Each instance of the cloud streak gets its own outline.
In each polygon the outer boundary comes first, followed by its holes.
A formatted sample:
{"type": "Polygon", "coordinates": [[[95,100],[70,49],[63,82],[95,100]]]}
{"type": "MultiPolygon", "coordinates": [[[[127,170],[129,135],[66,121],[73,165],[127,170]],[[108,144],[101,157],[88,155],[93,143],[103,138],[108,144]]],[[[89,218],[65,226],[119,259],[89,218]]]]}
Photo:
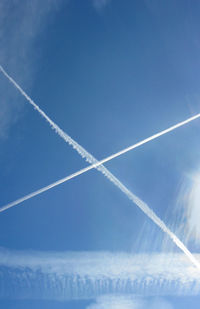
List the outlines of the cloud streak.
{"type": "MultiPolygon", "coordinates": [[[[200,275],[183,254],[137,254],[98,252],[62,252],[58,253],[26,252],[12,252],[7,250],[1,250],[0,255],[0,297],[50,299],[58,300],[91,299],[112,294],[119,295],[124,294],[125,296],[131,294],[134,296],[187,295],[200,295],[200,275]]],[[[200,254],[195,254],[196,259],[200,261],[200,254]]]]}
{"type": "MultiPolygon", "coordinates": [[[[102,164],[124,153],[142,145],[169,132],[174,130],[179,127],[184,125],[200,117],[200,113],[194,116],[154,135],[115,154],[101,161],[98,161],[89,153],[60,128],[57,124],[50,119],[47,115],[25,92],[5,70],[1,65],[0,70],[4,75],[19,91],[27,100],[39,113],[49,124],[55,131],[64,141],[70,145],[87,161],[92,164],[92,165],[84,169],[84,172],[95,167],[117,187],[135,204],[165,233],[170,237],[177,247],[181,249],[192,263],[200,270],[200,264],[192,254],[187,248],[181,241],[149,207],[148,205],[134,194],[127,188],[109,171],[105,168],[102,164]]],[[[1,212],[22,202],[45,191],[46,191],[59,184],[83,173],[83,170],[71,175],[65,178],[65,180],[58,181],[48,186],[4,206],[0,210],[1,212]]]]}

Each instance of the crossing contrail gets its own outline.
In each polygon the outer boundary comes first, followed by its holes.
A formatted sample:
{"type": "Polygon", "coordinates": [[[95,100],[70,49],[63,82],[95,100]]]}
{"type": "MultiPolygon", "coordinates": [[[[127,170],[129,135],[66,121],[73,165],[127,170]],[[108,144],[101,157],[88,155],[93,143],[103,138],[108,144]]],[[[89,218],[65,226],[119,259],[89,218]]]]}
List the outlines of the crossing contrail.
{"type": "Polygon", "coordinates": [[[100,171],[114,184],[135,204],[157,225],[158,225],[163,232],[167,233],[172,240],[186,255],[193,264],[200,270],[200,264],[192,254],[176,235],[169,229],[166,225],[154,212],[148,205],[134,194],[127,188],[110,172],[101,164],[103,164],[122,154],[142,145],[183,125],[191,121],[200,117],[200,113],[192,117],[154,135],[125,149],[102,160],[98,161],[89,153],[81,146],[76,142],[48,117],[44,111],[37,105],[1,66],[0,65],[0,70],[28,101],[40,114],[50,124],[51,128],[55,130],[58,135],[62,138],[69,144],[87,161],[93,165],[91,165],[56,182],[36,191],[25,196],[0,208],[0,212],[4,211],[9,208],[16,206],[18,204],[54,187],[75,177],[84,173],[92,168],[96,168],[100,171]]]}
{"type": "MultiPolygon", "coordinates": [[[[176,124],[172,126],[138,142],[116,153],[111,155],[104,159],[100,161],[98,161],[81,146],[76,142],[48,117],[44,111],[40,109],[40,108],[25,92],[13,79],[3,68],[0,64],[0,70],[9,80],[20,92],[29,102],[46,120],[50,125],[56,132],[62,138],[67,142],[84,158],[91,163],[89,159],[96,161],[91,167],[83,172],[84,173],[105,163],[124,154],[149,142],[176,129],[189,123],[199,118],[200,118],[200,113],[188,118],[187,119],[176,124]]],[[[77,176],[80,175],[79,173],[77,176]]]]}

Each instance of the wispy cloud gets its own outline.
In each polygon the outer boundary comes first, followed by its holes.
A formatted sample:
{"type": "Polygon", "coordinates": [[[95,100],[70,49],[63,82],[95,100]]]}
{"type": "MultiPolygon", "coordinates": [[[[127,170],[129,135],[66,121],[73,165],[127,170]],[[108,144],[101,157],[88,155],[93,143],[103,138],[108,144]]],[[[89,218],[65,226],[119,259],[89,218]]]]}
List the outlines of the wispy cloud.
{"type": "Polygon", "coordinates": [[[108,295],[104,296],[98,297],[95,303],[88,306],[86,309],[108,309],[106,308],[113,309],[141,309],[141,303],[139,300],[128,295],[127,296],[121,295],[118,296],[114,295],[108,295]]]}
{"type": "MultiPolygon", "coordinates": [[[[109,294],[122,295],[132,294],[136,296],[181,295],[200,295],[200,274],[195,268],[191,266],[186,257],[182,254],[177,254],[173,255],[167,254],[143,254],[137,255],[122,253],[94,252],[60,252],[55,253],[29,252],[15,252],[0,250],[0,297],[25,298],[32,298],[66,300],[75,299],[93,299],[103,295],[111,295],[109,294]]],[[[200,260],[200,254],[196,255],[196,259],[200,260]]]]}
{"type": "Polygon", "coordinates": [[[181,222],[178,233],[183,235],[186,243],[192,241],[194,245],[199,245],[200,241],[200,223],[199,225],[200,219],[200,170],[197,169],[195,172],[188,172],[185,176],[182,183],[177,202],[177,206],[175,210],[177,217],[177,221],[181,222]],[[181,209],[181,214],[179,213],[181,209]]]}
{"type": "MultiPolygon", "coordinates": [[[[43,30],[48,21],[49,16],[60,6],[61,0],[52,0],[42,1],[38,0],[28,1],[13,0],[9,1],[5,0],[0,0],[0,39],[1,43],[0,56],[0,64],[5,65],[13,72],[14,76],[18,76],[20,82],[24,83],[25,87],[30,87],[33,81],[35,62],[38,56],[32,51],[38,34],[43,30]]],[[[19,103],[19,97],[16,101],[16,94],[1,78],[0,89],[1,96],[0,101],[0,138],[5,138],[8,134],[10,126],[15,122],[21,114],[23,104],[19,103]]]]}
{"type": "Polygon", "coordinates": [[[111,1],[112,0],[92,0],[93,5],[96,10],[99,11],[100,11],[106,7],[111,1]]]}
{"type": "Polygon", "coordinates": [[[131,295],[108,295],[104,296],[98,297],[95,303],[88,306],[86,309],[138,309],[147,309],[145,308],[152,309],[171,309],[173,308],[171,304],[167,301],[165,299],[157,298],[150,299],[146,300],[145,298],[141,298],[135,297],[131,295]]]}
{"type": "Polygon", "coordinates": [[[188,194],[185,201],[186,205],[186,218],[187,216],[186,228],[188,228],[188,232],[197,243],[199,243],[200,241],[200,175],[198,172],[193,178],[192,182],[192,186],[188,193],[188,194]]]}

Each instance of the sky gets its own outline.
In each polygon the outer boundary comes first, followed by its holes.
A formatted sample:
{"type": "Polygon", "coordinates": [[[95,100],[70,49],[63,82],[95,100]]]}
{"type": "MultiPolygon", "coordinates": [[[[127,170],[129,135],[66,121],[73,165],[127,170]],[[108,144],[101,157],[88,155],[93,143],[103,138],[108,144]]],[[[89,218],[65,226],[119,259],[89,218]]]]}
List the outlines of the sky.
{"type": "MultiPolygon", "coordinates": [[[[98,160],[102,159],[200,112],[199,93],[200,58],[199,21],[200,5],[199,1],[179,0],[160,1],[156,0],[101,0],[21,0],[2,0],[0,4],[0,63],[7,72],[48,116],[64,131],[98,160]]],[[[41,308],[72,309],[147,309],[199,308],[200,295],[199,286],[200,275],[198,270],[169,237],[115,186],[97,170],[93,169],[42,194],[0,213],[0,307],[7,309],[41,308]]],[[[190,123],[106,163],[105,167],[112,173],[134,194],[146,203],[178,238],[182,241],[199,262],[200,179],[199,142],[200,123],[198,119],[190,123]]],[[[85,167],[89,164],[68,144],[58,135],[0,71],[0,207],[85,167]]]]}

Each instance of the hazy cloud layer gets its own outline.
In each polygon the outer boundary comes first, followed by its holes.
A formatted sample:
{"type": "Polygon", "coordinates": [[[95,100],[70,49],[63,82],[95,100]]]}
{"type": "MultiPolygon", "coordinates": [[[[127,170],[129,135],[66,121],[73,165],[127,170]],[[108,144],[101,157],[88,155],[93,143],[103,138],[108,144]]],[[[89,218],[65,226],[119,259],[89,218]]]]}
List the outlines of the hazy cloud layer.
{"type": "MultiPolygon", "coordinates": [[[[116,295],[132,294],[136,296],[180,295],[200,295],[200,273],[190,263],[183,254],[137,254],[137,255],[122,253],[94,252],[62,252],[58,253],[26,252],[13,252],[2,249],[0,253],[0,297],[23,298],[53,299],[58,300],[83,299],[93,299],[105,295],[115,294],[116,295]]],[[[200,260],[200,255],[195,255],[198,260],[200,260]]]]}

